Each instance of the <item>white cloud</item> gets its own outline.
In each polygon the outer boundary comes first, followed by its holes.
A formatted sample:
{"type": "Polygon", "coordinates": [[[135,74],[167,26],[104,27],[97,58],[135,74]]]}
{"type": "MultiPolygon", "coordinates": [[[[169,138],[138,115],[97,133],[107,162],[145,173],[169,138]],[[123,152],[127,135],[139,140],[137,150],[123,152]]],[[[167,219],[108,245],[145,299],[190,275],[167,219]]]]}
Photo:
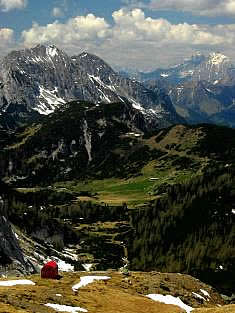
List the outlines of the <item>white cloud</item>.
{"type": "Polygon", "coordinates": [[[14,31],[12,29],[6,28],[0,28],[0,55],[4,55],[12,50],[15,46],[14,35],[14,31]]]}
{"type": "Polygon", "coordinates": [[[75,54],[85,50],[100,56],[112,64],[127,65],[134,67],[151,68],[168,63],[174,63],[176,59],[184,57],[190,54],[194,49],[221,50],[221,47],[231,48],[235,42],[234,31],[235,33],[235,24],[229,25],[219,25],[215,26],[190,24],[186,23],[173,24],[165,19],[155,19],[145,16],[143,10],[139,9],[127,10],[121,9],[113,13],[113,26],[109,25],[105,19],[97,17],[91,13],[86,16],[78,16],[70,19],[65,23],[54,22],[45,26],[34,24],[31,29],[23,31],[22,38],[24,46],[28,47],[33,46],[39,43],[52,43],[63,49],[68,53],[75,54]]]}
{"type": "Polygon", "coordinates": [[[14,33],[12,29],[6,28],[1,28],[0,31],[0,47],[3,48],[12,43],[13,39],[13,35],[14,33]]]}
{"type": "Polygon", "coordinates": [[[51,13],[52,16],[57,17],[55,18],[61,17],[65,14],[64,13],[62,9],[58,7],[54,7],[51,13]]]}
{"type": "Polygon", "coordinates": [[[53,42],[62,46],[70,45],[75,46],[86,43],[92,42],[97,44],[108,36],[109,32],[109,26],[107,22],[102,18],[97,17],[92,14],[88,14],[87,16],[78,16],[74,18],[69,19],[67,23],[64,24],[56,22],[49,24],[45,26],[41,26],[37,24],[33,24],[32,28],[28,30],[22,31],[22,36],[25,46],[30,46],[34,45],[38,43],[49,43],[53,42]]]}
{"type": "Polygon", "coordinates": [[[26,7],[27,3],[27,0],[0,0],[0,9],[3,11],[9,11],[13,9],[21,9],[25,7],[26,7]]]}
{"type": "Polygon", "coordinates": [[[222,44],[231,42],[231,38],[228,36],[225,37],[215,32],[213,27],[207,26],[202,26],[194,24],[193,25],[186,23],[172,24],[165,19],[155,19],[148,17],[146,19],[144,12],[140,9],[135,9],[131,11],[126,11],[122,9],[113,13],[113,18],[115,22],[115,25],[113,29],[113,36],[118,40],[132,40],[144,42],[151,42],[158,45],[171,44],[175,43],[176,44],[203,45],[203,44],[212,45],[222,44]]]}
{"type": "Polygon", "coordinates": [[[149,8],[155,10],[163,9],[166,10],[170,9],[182,11],[188,11],[200,15],[214,16],[229,15],[235,15],[235,0],[179,0],[166,0],[162,1],[158,0],[151,0],[148,5],[144,4],[149,8]]]}

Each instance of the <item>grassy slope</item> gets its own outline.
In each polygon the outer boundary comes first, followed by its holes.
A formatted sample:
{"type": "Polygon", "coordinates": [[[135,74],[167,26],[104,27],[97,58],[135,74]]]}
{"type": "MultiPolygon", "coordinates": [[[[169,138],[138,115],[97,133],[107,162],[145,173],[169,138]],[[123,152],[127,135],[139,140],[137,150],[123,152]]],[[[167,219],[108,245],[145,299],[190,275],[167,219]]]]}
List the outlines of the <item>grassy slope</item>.
{"type": "Polygon", "coordinates": [[[212,308],[204,309],[206,308],[201,309],[197,309],[192,312],[195,313],[234,313],[235,311],[235,305],[226,305],[228,306],[224,306],[219,308],[212,308]]]}
{"type": "MultiPolygon", "coordinates": [[[[200,171],[207,165],[208,157],[195,155],[192,149],[204,135],[201,129],[195,130],[182,125],[179,125],[167,131],[160,131],[157,135],[153,136],[148,139],[140,139],[138,143],[149,148],[151,157],[149,159],[136,176],[134,175],[128,178],[111,178],[99,180],[71,181],[60,183],[56,183],[55,186],[60,187],[65,187],[74,191],[87,191],[94,194],[97,193],[97,197],[90,200],[116,205],[126,203],[131,206],[142,204],[157,197],[152,192],[160,185],[164,183],[178,183],[191,178],[195,175],[200,175],[200,171]],[[187,162],[186,166],[179,166],[186,160],[187,162]],[[157,178],[157,180],[150,180],[150,178],[157,178]],[[174,148],[178,146],[178,151],[174,148]]],[[[142,159],[146,158],[143,154],[142,159]]],[[[83,198],[80,200],[89,200],[83,198]]]]}

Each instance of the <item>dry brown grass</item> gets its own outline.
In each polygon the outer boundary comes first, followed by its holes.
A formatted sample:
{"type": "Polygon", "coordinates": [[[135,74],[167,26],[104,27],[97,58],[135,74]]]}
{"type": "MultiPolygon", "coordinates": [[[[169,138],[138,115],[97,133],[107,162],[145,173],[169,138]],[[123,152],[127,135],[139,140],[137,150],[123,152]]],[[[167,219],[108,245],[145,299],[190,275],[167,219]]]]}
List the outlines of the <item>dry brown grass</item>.
{"type": "Polygon", "coordinates": [[[235,304],[231,304],[233,305],[228,305],[221,307],[206,308],[193,310],[192,313],[235,313],[235,304]]]}
{"type": "Polygon", "coordinates": [[[123,282],[121,274],[115,274],[110,281],[98,281],[88,285],[80,289],[76,295],[71,288],[74,284],[80,281],[80,273],[74,273],[72,274],[65,274],[61,280],[54,280],[40,279],[39,275],[34,275],[28,278],[37,284],[34,286],[28,285],[26,286],[0,287],[0,313],[24,313],[28,312],[35,313],[39,313],[56,312],[52,309],[43,305],[47,303],[55,303],[73,306],[79,306],[86,309],[90,312],[103,313],[134,313],[138,312],[155,313],[179,313],[184,311],[177,307],[155,302],[140,294],[139,295],[132,289],[128,289],[127,283],[123,282]],[[62,293],[62,297],[55,296],[62,293]]]}
{"type": "MultiPolygon", "coordinates": [[[[119,273],[110,271],[111,272],[90,273],[90,275],[107,275],[112,278],[107,281],[97,281],[79,289],[77,293],[72,292],[72,286],[80,281],[80,277],[89,274],[83,272],[67,273],[59,280],[41,279],[39,275],[33,275],[27,278],[35,282],[35,286],[30,285],[7,287],[0,287],[0,313],[47,313],[56,311],[43,305],[47,303],[54,303],[72,306],[78,306],[86,309],[90,312],[99,313],[137,313],[141,312],[148,313],[181,313],[185,311],[173,305],[168,305],[154,301],[144,296],[149,293],[160,293],[159,285],[166,281],[170,289],[184,288],[184,292],[188,290],[188,294],[191,294],[191,290],[195,290],[195,288],[199,288],[198,281],[194,280],[188,276],[183,277],[177,274],[170,274],[133,272],[130,277],[131,283],[119,273]],[[55,296],[60,293],[62,297],[55,296]]],[[[217,296],[212,294],[212,298],[217,302],[217,296]]],[[[177,290],[176,296],[180,296],[180,290],[177,290]]],[[[205,311],[205,313],[211,313],[215,311],[205,311]]],[[[223,311],[225,312],[235,312],[233,311],[223,311]]],[[[222,313],[222,310],[217,313],[222,313]]]]}

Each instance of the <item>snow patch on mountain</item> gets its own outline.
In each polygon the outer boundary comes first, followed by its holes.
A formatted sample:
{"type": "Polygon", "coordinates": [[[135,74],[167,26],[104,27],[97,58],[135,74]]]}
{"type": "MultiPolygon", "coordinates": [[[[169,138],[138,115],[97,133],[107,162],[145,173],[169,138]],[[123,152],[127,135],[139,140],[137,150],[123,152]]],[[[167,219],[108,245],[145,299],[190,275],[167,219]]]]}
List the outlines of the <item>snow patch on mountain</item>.
{"type": "Polygon", "coordinates": [[[160,76],[164,78],[169,77],[169,74],[163,73],[161,73],[160,76]]]}
{"type": "Polygon", "coordinates": [[[194,70],[189,70],[187,71],[182,71],[179,73],[179,77],[184,78],[190,76],[192,76],[194,74],[194,70]]]}
{"type": "Polygon", "coordinates": [[[106,102],[111,103],[111,101],[100,88],[98,88],[96,89],[100,92],[101,96],[101,100],[108,101],[106,102]]]}
{"type": "Polygon", "coordinates": [[[58,53],[58,52],[56,47],[52,46],[48,46],[47,48],[46,46],[46,51],[47,55],[52,56],[50,57],[54,57],[59,54],[58,53]]]}
{"type": "Polygon", "coordinates": [[[61,105],[61,104],[65,104],[67,102],[65,100],[57,96],[57,90],[56,86],[54,90],[48,90],[41,86],[39,86],[39,95],[38,97],[40,105],[39,105],[33,109],[35,110],[41,114],[46,115],[47,115],[55,111],[55,109],[61,105]]]}
{"type": "Polygon", "coordinates": [[[128,98],[128,99],[132,104],[133,108],[134,108],[141,111],[143,113],[145,113],[145,109],[141,106],[141,104],[137,102],[133,99],[132,98],[128,98]]]}
{"type": "Polygon", "coordinates": [[[226,56],[220,53],[214,53],[214,52],[210,54],[209,57],[209,64],[218,65],[219,65],[224,62],[226,61],[227,63],[229,60],[230,59],[226,56]]]}
{"type": "Polygon", "coordinates": [[[84,120],[83,129],[85,142],[85,146],[87,151],[88,157],[88,158],[89,163],[92,159],[91,154],[91,132],[88,131],[88,125],[86,120],[84,120]]]}

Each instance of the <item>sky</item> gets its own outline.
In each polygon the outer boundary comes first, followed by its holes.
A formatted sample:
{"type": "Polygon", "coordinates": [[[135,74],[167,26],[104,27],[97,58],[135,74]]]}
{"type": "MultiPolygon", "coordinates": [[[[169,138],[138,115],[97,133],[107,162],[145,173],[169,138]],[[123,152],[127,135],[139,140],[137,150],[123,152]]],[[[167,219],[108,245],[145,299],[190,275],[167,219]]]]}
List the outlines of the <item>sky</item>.
{"type": "Polygon", "coordinates": [[[148,71],[161,67],[165,67],[179,63],[193,54],[200,51],[206,55],[211,52],[220,52],[228,56],[235,62],[235,0],[0,0],[0,56],[4,56],[12,50],[16,50],[33,47],[39,44],[53,44],[70,55],[77,55],[85,51],[97,55],[114,67],[133,69],[148,71]]]}

